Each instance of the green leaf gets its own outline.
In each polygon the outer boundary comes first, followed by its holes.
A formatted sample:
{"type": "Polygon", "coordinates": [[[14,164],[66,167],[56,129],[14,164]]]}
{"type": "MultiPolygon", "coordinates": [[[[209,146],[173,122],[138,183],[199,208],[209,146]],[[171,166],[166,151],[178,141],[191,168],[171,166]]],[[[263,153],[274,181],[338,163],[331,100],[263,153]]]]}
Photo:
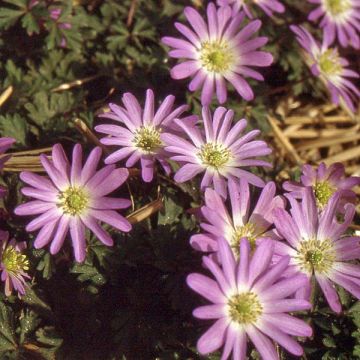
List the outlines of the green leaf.
{"type": "Polygon", "coordinates": [[[29,35],[30,35],[33,33],[39,33],[40,28],[39,27],[39,23],[37,19],[35,18],[31,12],[29,12],[22,17],[21,21],[22,25],[26,30],[29,35]]]}
{"type": "Polygon", "coordinates": [[[0,303],[0,354],[10,350],[16,350],[17,346],[14,329],[14,316],[12,311],[10,307],[6,306],[1,300],[0,303]]]}
{"type": "Polygon", "coordinates": [[[35,312],[31,310],[24,310],[21,315],[20,318],[20,344],[23,344],[26,340],[35,330],[39,325],[41,321],[35,312]]]}
{"type": "Polygon", "coordinates": [[[36,269],[39,271],[42,271],[43,278],[48,280],[49,279],[50,279],[54,271],[52,255],[51,257],[50,253],[49,253],[42,249],[38,250],[34,249],[33,252],[35,257],[41,257],[41,259],[37,265],[36,269]]]}
{"type": "Polygon", "coordinates": [[[183,213],[183,208],[179,205],[176,202],[173,198],[169,196],[165,196],[163,200],[164,205],[164,209],[159,213],[158,218],[158,224],[160,225],[164,225],[171,224],[178,221],[179,216],[183,213]]]}
{"type": "Polygon", "coordinates": [[[0,115],[0,132],[2,136],[12,137],[15,138],[18,144],[25,145],[26,143],[26,139],[28,127],[25,120],[19,114],[15,114],[11,115],[7,114],[5,115],[0,115]]]}
{"type": "Polygon", "coordinates": [[[36,331],[37,340],[42,346],[36,351],[39,353],[46,359],[51,360],[56,360],[56,353],[60,347],[62,345],[63,341],[56,332],[54,328],[55,327],[47,326],[36,331]]]}
{"type": "Polygon", "coordinates": [[[20,17],[24,14],[24,10],[17,10],[5,8],[0,8],[0,29],[4,29],[5,30],[7,29],[16,23],[20,17]]]}

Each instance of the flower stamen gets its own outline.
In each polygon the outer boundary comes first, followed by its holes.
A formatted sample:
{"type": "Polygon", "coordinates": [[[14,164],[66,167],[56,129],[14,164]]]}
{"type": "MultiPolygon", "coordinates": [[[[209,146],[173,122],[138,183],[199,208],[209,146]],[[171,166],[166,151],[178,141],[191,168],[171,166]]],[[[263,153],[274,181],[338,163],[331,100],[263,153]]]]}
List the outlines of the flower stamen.
{"type": "Polygon", "coordinates": [[[331,197],[334,193],[336,189],[330,185],[328,181],[323,181],[321,182],[316,182],[314,186],[314,192],[317,204],[320,209],[323,209],[326,205],[331,197]]]}
{"type": "Polygon", "coordinates": [[[211,42],[207,41],[202,43],[200,51],[200,60],[202,67],[206,69],[209,72],[213,72],[217,73],[222,74],[229,70],[234,61],[234,57],[232,51],[231,51],[227,42],[221,42],[217,41],[211,42]]]}
{"type": "Polygon", "coordinates": [[[230,243],[232,249],[236,256],[239,256],[240,252],[239,248],[240,246],[240,240],[245,237],[247,238],[250,244],[251,250],[254,250],[256,246],[255,225],[252,223],[248,223],[244,225],[236,227],[233,232],[230,243]]]}
{"type": "Polygon", "coordinates": [[[21,271],[25,270],[25,271],[29,269],[29,260],[28,260],[26,255],[22,254],[16,250],[13,246],[7,246],[2,255],[2,262],[5,268],[8,273],[16,274],[20,272],[21,271]]]}
{"type": "Polygon", "coordinates": [[[332,268],[333,264],[336,259],[336,255],[331,241],[329,240],[320,241],[316,239],[312,239],[310,240],[306,240],[301,242],[298,248],[298,254],[296,257],[296,261],[302,270],[304,270],[310,274],[314,272],[321,273],[326,273],[332,268]]]}
{"type": "Polygon", "coordinates": [[[231,151],[221,144],[215,143],[206,143],[201,147],[201,151],[198,153],[198,157],[205,166],[211,167],[217,170],[227,163],[231,157],[231,151]]]}
{"type": "Polygon", "coordinates": [[[341,64],[339,55],[337,50],[335,49],[330,48],[321,54],[318,63],[321,71],[324,75],[334,77],[341,75],[342,71],[343,71],[343,67],[341,64]]]}
{"type": "Polygon", "coordinates": [[[82,188],[74,187],[69,187],[64,191],[59,193],[58,197],[59,203],[58,201],[58,206],[60,207],[64,214],[68,214],[72,216],[79,215],[88,207],[89,198],[82,188]]]}
{"type": "Polygon", "coordinates": [[[228,304],[228,314],[232,321],[242,325],[243,324],[248,324],[255,323],[258,319],[261,314],[262,314],[263,308],[256,294],[252,292],[246,292],[244,293],[236,294],[229,299],[228,304]]]}
{"type": "Polygon", "coordinates": [[[151,154],[156,152],[162,145],[162,143],[160,137],[160,131],[159,131],[153,127],[146,127],[142,126],[134,133],[134,137],[132,141],[135,147],[139,148],[141,150],[146,153],[151,154]]]}
{"type": "Polygon", "coordinates": [[[337,16],[342,15],[351,8],[351,2],[348,0],[325,0],[325,6],[327,10],[328,11],[329,11],[332,16],[337,16]]]}

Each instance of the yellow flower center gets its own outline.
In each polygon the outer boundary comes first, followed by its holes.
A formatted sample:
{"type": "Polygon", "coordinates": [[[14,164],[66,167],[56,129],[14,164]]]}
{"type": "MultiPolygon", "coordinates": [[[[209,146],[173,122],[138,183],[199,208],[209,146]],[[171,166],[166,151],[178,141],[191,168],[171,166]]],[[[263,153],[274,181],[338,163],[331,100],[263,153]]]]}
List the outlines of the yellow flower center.
{"type": "Polygon", "coordinates": [[[334,193],[336,189],[330,185],[328,181],[323,181],[321,182],[316,182],[314,186],[314,192],[317,204],[320,209],[324,208],[328,202],[330,198],[334,193]]]}
{"type": "Polygon", "coordinates": [[[333,264],[336,259],[336,255],[333,246],[332,242],[330,240],[320,241],[316,239],[312,239],[310,240],[306,240],[301,242],[298,248],[298,254],[296,258],[296,261],[302,270],[303,270],[310,274],[314,272],[321,273],[326,273],[332,268],[333,264]]]}
{"type": "Polygon", "coordinates": [[[2,255],[2,262],[7,272],[16,274],[22,270],[28,270],[29,268],[29,260],[28,260],[26,255],[24,255],[19,252],[12,246],[7,246],[2,255]]]}
{"type": "Polygon", "coordinates": [[[221,144],[215,143],[206,143],[201,147],[201,151],[198,153],[198,157],[205,166],[211,167],[217,170],[228,162],[231,157],[231,151],[221,144]]]}
{"type": "Polygon", "coordinates": [[[234,61],[234,57],[228,43],[223,41],[215,41],[211,42],[207,41],[202,43],[200,51],[200,59],[202,67],[206,69],[209,72],[213,72],[222,74],[229,70],[234,61]]]}
{"type": "Polygon", "coordinates": [[[263,308],[256,294],[252,292],[245,292],[243,293],[237,294],[231,297],[228,302],[228,312],[229,316],[233,322],[240,324],[248,324],[255,323],[259,317],[262,313],[263,308]]]}
{"type": "Polygon", "coordinates": [[[241,237],[242,238],[246,236],[250,244],[251,250],[255,250],[256,244],[255,225],[252,223],[248,223],[244,225],[236,227],[233,232],[233,234],[230,243],[231,247],[233,250],[234,254],[238,257],[240,253],[240,247],[239,249],[241,237]]]}
{"type": "Polygon", "coordinates": [[[351,1],[347,0],[325,0],[325,5],[326,9],[330,12],[332,16],[341,15],[347,11],[351,8],[351,1]]]}
{"type": "Polygon", "coordinates": [[[70,187],[58,195],[58,201],[59,199],[58,206],[60,207],[64,214],[68,214],[73,216],[80,215],[83,211],[87,209],[89,201],[88,195],[86,193],[83,189],[76,187],[70,187]]]}
{"type": "Polygon", "coordinates": [[[321,71],[324,75],[329,76],[337,76],[341,74],[343,68],[340,62],[340,58],[337,50],[335,49],[329,49],[320,55],[320,57],[318,63],[321,71]]]}
{"type": "Polygon", "coordinates": [[[145,127],[143,126],[136,130],[133,140],[134,146],[149,154],[154,153],[162,146],[162,143],[160,137],[160,131],[159,131],[153,127],[145,127]]]}

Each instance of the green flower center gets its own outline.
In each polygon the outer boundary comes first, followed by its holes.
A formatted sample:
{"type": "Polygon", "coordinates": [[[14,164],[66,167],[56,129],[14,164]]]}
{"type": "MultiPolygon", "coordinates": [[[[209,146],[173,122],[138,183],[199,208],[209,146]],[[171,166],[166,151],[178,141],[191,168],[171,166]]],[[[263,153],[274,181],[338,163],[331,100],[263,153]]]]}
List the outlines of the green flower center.
{"type": "Polygon", "coordinates": [[[234,57],[232,52],[229,48],[228,42],[220,42],[216,41],[212,42],[207,42],[202,43],[200,51],[200,59],[202,66],[209,72],[222,73],[226,72],[230,68],[234,61],[234,57]]]}
{"type": "Polygon", "coordinates": [[[26,256],[17,251],[13,246],[8,246],[4,251],[2,255],[2,264],[3,262],[5,268],[8,273],[15,273],[15,274],[21,271],[22,270],[28,270],[29,268],[29,261],[26,256]]]}
{"type": "Polygon", "coordinates": [[[59,201],[58,206],[60,207],[64,214],[68,214],[73,216],[81,214],[86,208],[87,210],[89,200],[88,196],[83,189],[76,187],[70,187],[59,194],[58,197],[59,201]]]}
{"type": "Polygon", "coordinates": [[[343,68],[340,62],[340,58],[338,53],[336,49],[328,49],[322,54],[320,56],[318,64],[322,73],[328,76],[336,76],[341,74],[343,68]]]}
{"type": "Polygon", "coordinates": [[[221,144],[213,143],[205,143],[201,148],[201,150],[198,155],[199,158],[204,165],[211,167],[215,169],[218,169],[227,163],[231,157],[231,151],[221,144]]]}
{"type": "Polygon", "coordinates": [[[320,241],[316,239],[312,239],[310,240],[302,241],[298,248],[298,254],[296,260],[301,269],[305,270],[307,273],[312,274],[313,272],[322,273],[326,273],[332,268],[333,264],[336,259],[336,255],[331,240],[320,241]]]}
{"type": "Polygon", "coordinates": [[[251,223],[244,224],[246,225],[236,227],[234,230],[231,240],[230,244],[232,249],[233,249],[234,254],[238,257],[240,253],[240,249],[239,249],[241,237],[242,238],[246,236],[250,244],[251,250],[255,250],[256,244],[255,225],[251,223]]]}
{"type": "Polygon", "coordinates": [[[345,12],[351,8],[351,2],[348,0],[325,0],[325,5],[328,11],[334,16],[343,14],[345,12]]]}
{"type": "Polygon", "coordinates": [[[228,304],[228,312],[231,320],[239,324],[250,324],[256,322],[259,317],[262,313],[263,308],[256,294],[252,292],[247,292],[235,295],[229,299],[228,304]]]}
{"type": "Polygon", "coordinates": [[[143,126],[136,130],[135,134],[134,135],[133,142],[135,146],[136,147],[149,154],[151,153],[155,153],[162,145],[162,143],[160,137],[160,131],[157,130],[153,127],[145,127],[143,126]]]}
{"type": "Polygon", "coordinates": [[[320,182],[316,182],[314,186],[314,192],[318,207],[321,209],[325,207],[328,202],[330,198],[334,193],[335,192],[335,188],[330,185],[328,181],[324,181],[320,182]]]}

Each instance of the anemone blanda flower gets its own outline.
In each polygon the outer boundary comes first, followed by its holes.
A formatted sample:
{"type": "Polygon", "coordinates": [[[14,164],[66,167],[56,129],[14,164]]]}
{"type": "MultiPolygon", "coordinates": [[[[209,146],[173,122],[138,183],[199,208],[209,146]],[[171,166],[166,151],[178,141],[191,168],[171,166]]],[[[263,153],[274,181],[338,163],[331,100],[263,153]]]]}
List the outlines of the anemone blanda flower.
{"type": "Polygon", "coordinates": [[[251,100],[254,96],[253,91],[244,77],[248,77],[258,80],[263,80],[263,76],[250,67],[257,66],[262,67],[271,65],[273,59],[270,53],[256,50],[268,42],[266,37],[250,38],[261,27],[261,21],[257,20],[251,22],[240,30],[240,25],[244,17],[243,13],[232,14],[231,7],[216,8],[214,4],[210,3],[207,8],[207,23],[196,10],[190,7],[185,8],[184,13],[193,30],[180,23],[175,23],[176,28],[186,39],[180,39],[172,37],[163,37],[162,42],[174,49],[169,52],[169,56],[185,60],[171,69],[171,77],[175,79],[193,78],[189,85],[190,91],[195,91],[202,87],[201,99],[202,105],[207,105],[211,102],[215,89],[218,101],[222,104],[226,102],[227,94],[226,81],[230,82],[241,96],[246,100],[251,100]]]}
{"type": "Polygon", "coordinates": [[[317,210],[315,197],[311,188],[307,187],[303,194],[303,199],[300,204],[295,198],[288,197],[291,205],[290,215],[283,209],[274,209],[274,221],[277,231],[289,243],[275,241],[275,251],[274,262],[277,256],[291,256],[290,265],[284,276],[302,273],[309,278],[307,285],[295,295],[299,298],[309,299],[311,291],[310,279],[314,276],[320,286],[331,309],[337,313],[341,311],[341,306],[333,283],[340,285],[354,296],[360,300],[360,266],[347,262],[360,258],[360,237],[344,235],[355,214],[355,208],[353,204],[345,204],[343,219],[339,224],[337,217],[337,209],[341,194],[334,194],[320,214],[317,210]]]}
{"type": "Polygon", "coordinates": [[[332,195],[336,192],[340,192],[341,197],[340,201],[340,205],[344,205],[349,202],[355,202],[356,198],[356,193],[351,189],[355,186],[360,185],[360,177],[345,177],[345,167],[340,163],[334,163],[328,167],[322,162],[316,170],[311,166],[307,164],[302,167],[301,182],[286,182],[283,184],[283,188],[296,198],[302,198],[305,187],[312,187],[318,208],[322,210],[328,202],[332,195]]]}
{"type": "Polygon", "coordinates": [[[261,132],[258,130],[253,130],[241,137],[241,134],[248,124],[245,119],[239,120],[232,128],[231,126],[234,114],[233,110],[227,110],[223,107],[219,107],[215,110],[213,118],[211,113],[208,107],[203,107],[202,112],[203,122],[205,131],[204,133],[195,125],[188,125],[185,121],[175,120],[177,124],[181,127],[188,137],[190,141],[184,139],[176,135],[168,133],[163,133],[161,137],[166,145],[165,149],[169,152],[176,154],[170,158],[178,162],[182,165],[173,178],[180,183],[190,180],[198,174],[205,172],[201,185],[202,190],[213,184],[216,192],[224,198],[227,197],[227,186],[226,179],[235,179],[244,178],[250,183],[256,186],[263,187],[265,183],[259,177],[247,171],[242,169],[242,167],[256,166],[264,166],[271,167],[271,164],[263,160],[253,158],[270,154],[271,150],[264,141],[258,141],[252,140],[261,132]]]}
{"type": "Polygon", "coordinates": [[[305,28],[301,26],[290,26],[291,30],[297,35],[297,40],[305,50],[305,59],[314,75],[320,77],[330,92],[333,103],[338,104],[339,105],[341,98],[351,111],[355,111],[354,103],[358,101],[360,94],[359,90],[357,88],[348,78],[359,78],[359,74],[352,70],[346,68],[349,64],[347,60],[339,56],[337,48],[329,48],[327,43],[324,40],[322,47],[305,28]]]}
{"type": "Polygon", "coordinates": [[[83,167],[82,164],[82,147],[78,144],[74,145],[71,166],[61,145],[56,143],[52,150],[52,162],[43,153],[40,158],[42,164],[49,177],[43,177],[33,173],[24,171],[20,176],[21,180],[31,186],[22,188],[22,193],[29,197],[35,198],[35,200],[19,205],[15,210],[16,215],[39,215],[26,226],[26,230],[30,232],[40,229],[34,243],[35,248],[41,248],[51,242],[50,252],[55,255],[62,246],[68,232],[70,231],[75,257],[78,262],[82,262],[86,255],[85,228],[90,229],[103,244],[113,246],[113,241],[109,234],[99,225],[98,221],[107,223],[115,228],[125,232],[130,231],[131,225],[126,219],[114,210],[128,207],[131,203],[130,200],[105,196],[119,187],[128,177],[128,169],[116,169],[113,164],[96,171],[101,155],[101,149],[97,147],[92,150],[83,167]]]}
{"type": "Polygon", "coordinates": [[[250,1],[244,0],[217,0],[217,5],[222,6],[233,5],[233,11],[236,12],[243,10],[250,19],[252,19],[253,15],[250,9],[249,3],[252,3],[258,6],[269,16],[273,16],[273,12],[282,13],[285,11],[285,7],[280,1],[276,0],[254,0],[250,1]]]}
{"type": "Polygon", "coordinates": [[[214,276],[215,280],[203,275],[195,273],[191,274],[187,277],[187,285],[212,303],[195,309],[192,315],[201,319],[212,319],[217,321],[201,336],[197,343],[197,349],[202,354],[208,354],[224,346],[221,359],[226,360],[232,352],[234,359],[241,360],[246,359],[247,341],[248,336],[263,359],[279,359],[272,339],[292,354],[299,356],[303,354],[303,348],[290,336],[311,336],[313,330],[307,323],[287,313],[302,310],[309,309],[312,305],[304,299],[289,299],[307,280],[303,275],[297,275],[284,279],[280,279],[289,262],[289,257],[284,257],[273,267],[269,268],[273,253],[273,245],[270,239],[264,240],[250,258],[250,245],[245,237],[240,244],[240,258],[237,263],[227,241],[223,239],[219,240],[219,254],[222,268],[208,256],[203,258],[204,264],[214,276]]]}
{"type": "MultiPolygon", "coordinates": [[[[167,161],[168,156],[164,150],[160,135],[165,129],[169,130],[173,125],[173,120],[178,117],[187,109],[187,105],[183,105],[173,109],[175,97],[170,95],[165,98],[158,110],[154,114],[154,95],[153,91],[149,89],[146,93],[144,111],[135,97],[129,93],[125,93],[122,98],[125,108],[119,106],[115,104],[109,104],[110,111],[99,116],[114,120],[122,125],[101,124],[95,127],[96,131],[111,136],[102,138],[101,141],[104,145],[113,145],[121,147],[105,159],[105,164],[113,164],[127,158],[126,167],[133,167],[137,161],[141,160],[142,174],[143,181],[149,182],[153,180],[154,164],[157,159],[167,174],[169,174],[171,169],[167,161]]],[[[190,121],[192,116],[185,119],[190,121]]]]}
{"type": "MultiPolygon", "coordinates": [[[[0,172],[3,168],[5,163],[11,156],[12,155],[3,155],[16,141],[15,139],[7,137],[1,137],[0,140],[0,172]]],[[[6,193],[6,189],[2,186],[0,186],[0,198],[4,197],[4,196],[6,193]]]]}
{"type": "Polygon", "coordinates": [[[275,196],[276,188],[274,183],[270,182],[263,188],[255,206],[250,215],[251,198],[249,184],[245,179],[241,179],[239,185],[233,181],[229,181],[228,186],[232,212],[232,215],[230,215],[222,198],[212,189],[208,188],[205,192],[205,205],[200,209],[205,221],[199,225],[207,232],[194,235],[190,238],[190,243],[195,249],[203,251],[218,251],[218,238],[225,238],[230,245],[235,255],[238,256],[240,239],[246,236],[253,250],[256,244],[256,240],[265,237],[277,239],[277,235],[270,229],[273,223],[272,209],[286,206],[283,198],[279,196],[275,196]]]}
{"type": "Polygon", "coordinates": [[[358,34],[360,27],[360,4],[358,0],[307,0],[319,6],[309,13],[308,19],[315,22],[322,18],[319,25],[323,28],[324,38],[325,42],[330,45],[334,42],[337,37],[342,47],[346,47],[350,45],[357,49],[360,49],[360,39],[358,34]]]}
{"type": "Polygon", "coordinates": [[[26,247],[26,242],[16,242],[14,238],[9,243],[8,238],[8,233],[0,230],[0,240],[1,244],[0,249],[0,265],[1,279],[5,284],[5,295],[10,296],[13,290],[17,291],[19,297],[25,294],[27,285],[25,280],[31,278],[26,272],[29,268],[29,262],[26,255],[21,253],[26,247]]]}

